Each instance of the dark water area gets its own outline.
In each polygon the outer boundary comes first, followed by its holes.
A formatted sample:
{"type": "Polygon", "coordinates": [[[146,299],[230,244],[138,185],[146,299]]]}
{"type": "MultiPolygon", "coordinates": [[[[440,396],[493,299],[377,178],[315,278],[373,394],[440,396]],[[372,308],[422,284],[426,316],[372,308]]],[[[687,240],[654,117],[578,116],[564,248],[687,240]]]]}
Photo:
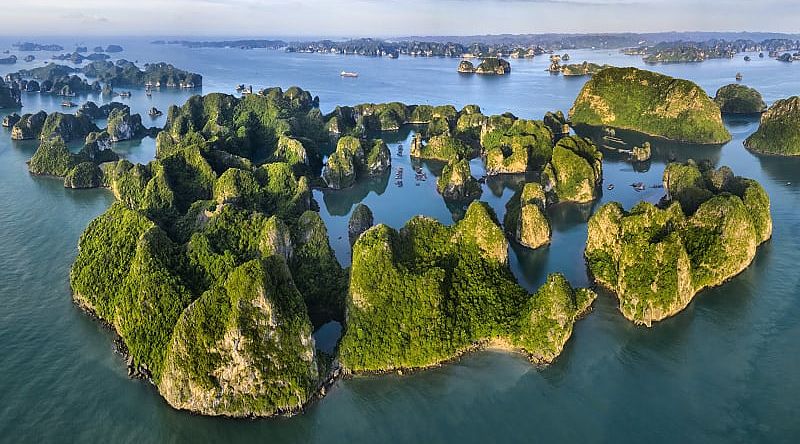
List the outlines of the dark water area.
{"type": "MultiPolygon", "coordinates": [[[[702,292],[684,312],[649,329],[632,325],[619,314],[613,296],[601,293],[591,314],[579,322],[562,356],[551,367],[535,368],[520,356],[492,351],[477,352],[447,366],[405,376],[362,377],[338,382],[329,395],[298,417],[242,421],[194,416],[171,409],[149,384],[128,379],[124,362],[113,352],[112,333],[71,304],[68,275],[82,230],[114,201],[107,190],[66,190],[60,180],[28,175],[26,162],[36,150],[36,142],[11,142],[8,130],[0,130],[0,441],[9,442],[512,442],[797,442],[800,437],[800,357],[797,346],[800,328],[800,159],[758,156],[746,151],[741,142],[759,126],[755,117],[725,119],[734,139],[723,146],[675,146],[653,140],[654,159],[646,165],[633,165],[624,153],[605,150],[603,197],[591,206],[559,205],[547,209],[553,225],[552,244],[536,251],[511,246],[510,265],[522,285],[535,290],[550,272],[563,272],[574,285],[590,285],[583,257],[587,219],[604,202],[619,201],[628,209],[640,200],[658,202],[664,165],[671,159],[706,159],[759,181],[771,196],[774,238],[760,248],[753,265],[725,285],[702,292]],[[641,193],[629,185],[638,181],[648,185],[641,193]]],[[[202,91],[163,90],[148,98],[141,89],[125,100],[151,126],[163,126],[165,118],[151,119],[145,114],[152,105],[164,110],[196,93],[232,92],[240,82],[260,87],[297,85],[320,96],[321,109],[367,102],[479,104],[485,113],[512,112],[523,118],[540,118],[548,110],[568,110],[585,80],[546,74],[547,57],[512,61],[512,75],[499,78],[457,75],[457,59],[402,57],[398,60],[257,50],[203,49],[151,45],[144,40],[83,41],[90,47],[120,42],[126,50],[116,56],[142,63],[164,61],[205,75],[202,91]],[[340,79],[343,70],[360,72],[359,79],[340,79]]],[[[393,175],[362,181],[346,191],[314,191],[340,263],[350,264],[347,219],[357,202],[370,206],[377,222],[399,227],[419,213],[452,224],[461,209],[446,205],[434,186],[441,165],[414,162],[407,156],[414,128],[407,128],[385,137],[392,151],[393,169],[404,167],[404,187],[396,186],[393,175]],[[417,185],[412,170],[420,165],[429,177],[417,185]]],[[[749,63],[737,58],[649,68],[693,80],[711,94],[742,72],[745,84],[760,90],[768,102],[800,93],[800,65],[755,58],[749,63]]],[[[519,177],[488,179],[481,199],[492,205],[501,220],[519,177]]],[[[640,59],[611,51],[570,51],[573,60],[644,67],[640,59]]],[[[155,155],[154,139],[116,144],[115,149],[133,162],[146,162],[155,155]]],[[[23,112],[60,110],[60,98],[25,93],[23,112]]],[[[317,340],[330,348],[339,328],[330,324],[317,340]]],[[[51,53],[39,52],[36,61],[1,68],[7,72],[41,64],[51,53]]],[[[641,142],[635,134],[616,135],[631,145],[641,142]]],[[[480,159],[471,163],[474,176],[483,175],[480,159]]],[[[58,41],[69,51],[78,40],[58,41]]],[[[12,40],[0,40],[0,50],[10,49],[12,40]]]]}

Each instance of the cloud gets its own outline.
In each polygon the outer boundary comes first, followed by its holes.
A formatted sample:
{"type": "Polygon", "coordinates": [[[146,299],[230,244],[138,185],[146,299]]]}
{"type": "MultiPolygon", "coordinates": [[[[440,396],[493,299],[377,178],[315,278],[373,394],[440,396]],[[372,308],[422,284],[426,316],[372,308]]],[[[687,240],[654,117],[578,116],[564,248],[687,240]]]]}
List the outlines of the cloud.
{"type": "Polygon", "coordinates": [[[77,12],[68,13],[62,14],[59,17],[63,19],[70,20],[80,21],[82,23],[107,23],[111,21],[106,17],[97,15],[93,15],[77,12]]]}

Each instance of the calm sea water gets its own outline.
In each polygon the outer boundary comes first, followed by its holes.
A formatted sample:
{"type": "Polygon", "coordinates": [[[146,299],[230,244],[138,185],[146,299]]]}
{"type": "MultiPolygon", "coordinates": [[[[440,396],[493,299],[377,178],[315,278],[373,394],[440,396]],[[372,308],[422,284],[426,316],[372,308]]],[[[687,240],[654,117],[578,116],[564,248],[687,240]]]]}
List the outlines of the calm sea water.
{"type": "MultiPolygon", "coordinates": [[[[606,191],[601,202],[616,200],[629,207],[641,199],[657,202],[664,190],[650,188],[639,194],[628,185],[634,182],[659,183],[667,156],[705,158],[761,182],[772,198],[774,238],[760,249],[752,266],[724,286],[701,293],[684,312],[650,329],[635,327],[621,317],[611,296],[601,294],[590,316],[579,322],[562,356],[549,368],[534,368],[519,356],[487,351],[473,354],[454,364],[408,376],[363,377],[339,382],[328,396],[299,417],[244,421],[199,417],[170,409],[149,384],[128,379],[123,361],[113,353],[112,334],[72,305],[67,277],[81,230],[114,201],[111,194],[102,190],[76,191],[63,189],[61,181],[29,176],[25,163],[37,148],[33,142],[12,142],[7,131],[0,132],[0,420],[0,441],[17,442],[253,442],[596,442],[796,442],[800,437],[800,353],[800,272],[800,159],[760,157],[745,151],[741,142],[757,128],[757,119],[736,118],[725,121],[735,138],[722,148],[659,146],[657,156],[646,171],[638,171],[618,156],[606,155],[605,182],[617,184],[613,191],[606,191]]],[[[402,59],[396,60],[273,52],[152,46],[143,41],[123,40],[126,51],[119,57],[146,62],[165,61],[204,74],[204,92],[232,92],[239,82],[261,87],[298,85],[320,96],[323,111],[338,105],[397,100],[408,103],[479,104],[486,113],[512,112],[525,118],[540,118],[548,110],[567,111],[585,80],[551,76],[544,71],[547,57],[513,62],[513,74],[499,79],[455,74],[456,59],[402,59]],[[341,70],[359,71],[359,79],[339,79],[341,70]]],[[[343,192],[314,192],[341,263],[350,263],[346,226],[350,211],[360,201],[372,207],[376,221],[400,228],[412,215],[425,214],[450,224],[460,209],[447,207],[435,190],[436,165],[422,164],[430,172],[428,181],[415,185],[408,157],[393,157],[393,163],[406,166],[405,187],[397,188],[393,179],[365,182],[343,192]]],[[[562,272],[576,285],[588,285],[582,252],[586,236],[586,222],[596,206],[559,206],[549,210],[554,230],[552,245],[534,252],[512,248],[511,266],[522,284],[535,289],[549,272],[562,272]]],[[[733,60],[709,61],[701,64],[661,66],[652,69],[696,81],[711,94],[742,71],[745,83],[760,90],[768,102],[800,93],[800,64],[783,64],[767,59],[745,63],[740,56],[733,60]]],[[[148,98],[136,89],[129,102],[135,113],[182,103],[191,93],[167,90],[148,98]]],[[[571,60],[642,66],[640,59],[606,51],[573,51],[571,60]]],[[[482,197],[501,215],[512,192],[506,179],[486,183],[482,197]]],[[[132,161],[147,162],[155,153],[152,138],[116,146],[132,161]]],[[[59,110],[60,99],[25,94],[23,112],[59,110]]],[[[390,137],[393,155],[401,142],[407,155],[409,130],[390,137]]],[[[1,68],[7,71],[43,63],[39,60],[1,68]]],[[[69,50],[77,42],[71,38],[60,42],[69,50]]],[[[90,47],[119,41],[85,41],[90,47]]],[[[473,162],[473,174],[481,175],[481,162],[473,162]]],[[[0,41],[0,50],[10,48],[11,40],[0,41]]],[[[164,125],[161,117],[151,125],[164,125]]]]}

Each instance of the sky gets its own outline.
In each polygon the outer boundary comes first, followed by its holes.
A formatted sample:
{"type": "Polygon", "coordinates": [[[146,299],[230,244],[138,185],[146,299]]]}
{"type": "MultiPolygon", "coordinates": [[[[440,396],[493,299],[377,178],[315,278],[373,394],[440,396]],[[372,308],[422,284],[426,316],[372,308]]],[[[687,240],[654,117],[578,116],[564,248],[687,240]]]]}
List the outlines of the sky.
{"type": "Polygon", "coordinates": [[[565,32],[572,33],[690,31],[766,31],[800,33],[800,1],[796,0],[309,0],[305,1],[287,0],[30,0],[16,1],[4,0],[0,12],[0,36],[81,35],[182,36],[217,36],[302,37],[306,36],[357,37],[363,36],[392,37],[415,35],[476,35],[480,34],[565,32]]]}

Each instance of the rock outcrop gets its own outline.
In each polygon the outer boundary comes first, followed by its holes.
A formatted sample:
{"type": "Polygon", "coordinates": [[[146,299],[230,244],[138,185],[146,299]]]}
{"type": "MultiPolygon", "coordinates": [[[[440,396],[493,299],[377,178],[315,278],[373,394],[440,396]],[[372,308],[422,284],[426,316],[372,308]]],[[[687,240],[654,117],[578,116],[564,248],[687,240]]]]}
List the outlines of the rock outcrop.
{"type": "Polygon", "coordinates": [[[111,111],[108,117],[107,126],[106,130],[109,135],[112,142],[124,141],[142,137],[147,129],[143,126],[140,114],[131,114],[129,107],[120,109],[115,109],[111,111]]]}
{"type": "Polygon", "coordinates": [[[631,130],[680,142],[699,144],[722,144],[732,139],[722,121],[720,109],[699,86],[687,80],[676,79],[668,76],[634,68],[607,68],[594,75],[584,86],[569,113],[570,118],[574,125],[601,126],[631,130]]]}
{"type": "Polygon", "coordinates": [[[21,93],[18,87],[14,84],[8,85],[0,78],[0,109],[19,108],[22,106],[21,93]]]}
{"type": "Polygon", "coordinates": [[[363,141],[351,136],[346,136],[339,139],[336,150],[329,157],[322,173],[322,178],[331,189],[342,189],[353,185],[359,174],[372,175],[379,175],[385,173],[391,166],[391,153],[383,140],[377,139],[371,142],[363,141]]]}
{"type": "Polygon", "coordinates": [[[24,114],[18,122],[12,127],[11,138],[14,140],[29,140],[38,138],[42,131],[47,115],[44,111],[40,111],[34,114],[24,114]]]}
{"type": "Polygon", "coordinates": [[[516,192],[506,205],[506,213],[504,221],[505,228],[511,239],[528,248],[535,249],[549,243],[551,238],[551,227],[545,212],[546,202],[546,196],[543,188],[539,183],[531,182],[525,184],[522,189],[516,192]]]}
{"type": "Polygon", "coordinates": [[[355,244],[360,235],[366,231],[374,225],[374,221],[373,214],[369,207],[361,203],[360,203],[354,208],[348,223],[348,235],[351,246],[355,244]]]}
{"type": "Polygon", "coordinates": [[[554,148],[552,158],[543,171],[541,180],[549,201],[554,202],[564,202],[587,203],[597,199],[600,194],[600,187],[602,183],[602,154],[590,140],[576,136],[561,138],[554,148]]]}
{"type": "Polygon", "coordinates": [[[444,167],[442,172],[437,181],[437,190],[443,196],[445,200],[457,202],[468,202],[479,198],[482,193],[481,187],[477,180],[472,176],[469,161],[465,159],[451,161],[444,167]]]}
{"type": "Polygon", "coordinates": [[[530,120],[496,119],[490,119],[484,126],[481,137],[481,142],[487,175],[523,173],[530,171],[540,170],[551,158],[553,151],[553,132],[541,121],[530,120]]]}

